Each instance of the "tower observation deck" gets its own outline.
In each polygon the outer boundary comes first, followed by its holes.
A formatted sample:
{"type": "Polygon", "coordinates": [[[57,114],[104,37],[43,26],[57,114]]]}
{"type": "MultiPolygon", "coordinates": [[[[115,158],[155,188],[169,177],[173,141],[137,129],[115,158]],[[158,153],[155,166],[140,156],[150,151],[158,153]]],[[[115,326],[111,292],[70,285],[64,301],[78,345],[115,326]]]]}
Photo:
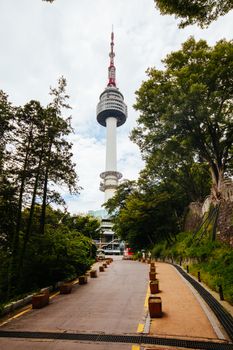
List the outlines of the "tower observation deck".
{"type": "Polygon", "coordinates": [[[112,31],[111,36],[111,50],[109,55],[110,59],[110,64],[108,68],[108,82],[107,86],[100,96],[98,105],[97,106],[97,119],[98,123],[106,128],[106,163],[105,171],[100,174],[102,180],[100,184],[100,190],[105,193],[105,202],[113,196],[118,185],[118,180],[122,177],[121,173],[117,171],[117,158],[116,135],[116,128],[124,124],[127,118],[127,107],[124,102],[124,98],[122,94],[116,86],[116,69],[114,63],[114,59],[115,55],[114,50],[114,34],[112,31]]]}

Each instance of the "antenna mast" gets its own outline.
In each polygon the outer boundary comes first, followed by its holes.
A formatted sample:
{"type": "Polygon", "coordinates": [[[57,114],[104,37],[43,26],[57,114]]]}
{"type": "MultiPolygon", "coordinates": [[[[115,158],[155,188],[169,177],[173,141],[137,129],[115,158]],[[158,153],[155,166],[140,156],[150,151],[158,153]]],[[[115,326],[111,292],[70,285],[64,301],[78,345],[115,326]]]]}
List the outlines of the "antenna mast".
{"type": "Polygon", "coordinates": [[[114,50],[114,35],[113,28],[112,26],[111,40],[110,47],[111,45],[111,50],[109,54],[110,60],[110,64],[108,68],[108,80],[109,78],[108,85],[106,86],[111,87],[116,87],[116,69],[114,63],[114,59],[115,55],[114,50]]]}

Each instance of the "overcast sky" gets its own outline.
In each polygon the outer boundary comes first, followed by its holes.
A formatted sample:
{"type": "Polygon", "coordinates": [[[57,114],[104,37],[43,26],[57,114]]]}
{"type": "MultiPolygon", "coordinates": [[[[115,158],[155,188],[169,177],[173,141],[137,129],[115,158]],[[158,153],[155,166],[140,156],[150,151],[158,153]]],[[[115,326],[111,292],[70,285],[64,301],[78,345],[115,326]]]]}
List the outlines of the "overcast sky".
{"type": "Polygon", "coordinates": [[[67,90],[72,108],[72,122],[75,132],[72,136],[74,159],[79,177],[79,183],[83,188],[80,195],[76,197],[68,196],[65,190],[61,190],[66,199],[69,211],[74,213],[100,209],[105,195],[99,191],[100,173],[105,170],[105,129],[96,122],[96,107],[100,95],[107,83],[107,68],[109,63],[110,37],[112,25],[114,25],[115,39],[115,59],[117,84],[128,106],[128,118],[126,123],[117,129],[118,157],[118,171],[122,172],[124,178],[136,180],[143,165],[138,147],[129,140],[129,133],[136,124],[137,115],[132,106],[135,101],[135,92],[146,78],[145,70],[150,67],[162,68],[161,60],[172,51],[178,50],[183,42],[192,34],[196,39],[205,38],[211,46],[221,38],[232,39],[233,12],[219,19],[203,31],[194,25],[182,30],[177,28],[178,21],[170,16],[161,16],[154,6],[153,0],[57,0],[52,4],[37,0],[0,0],[0,88],[9,95],[9,100],[16,105],[22,105],[34,98],[45,105],[49,102],[49,86],[56,86],[58,78],[62,75],[67,79],[67,90]]]}

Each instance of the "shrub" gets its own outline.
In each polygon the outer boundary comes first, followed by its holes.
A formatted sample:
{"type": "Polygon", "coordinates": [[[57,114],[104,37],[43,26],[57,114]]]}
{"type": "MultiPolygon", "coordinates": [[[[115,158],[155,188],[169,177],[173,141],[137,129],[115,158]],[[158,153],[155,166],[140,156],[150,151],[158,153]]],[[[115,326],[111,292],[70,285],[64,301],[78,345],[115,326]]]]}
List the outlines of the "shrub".
{"type": "Polygon", "coordinates": [[[190,271],[193,275],[197,276],[198,271],[200,271],[202,281],[206,283],[212,290],[218,291],[220,283],[222,285],[225,299],[233,305],[233,252],[232,248],[218,241],[211,242],[207,237],[199,241],[193,239],[192,233],[181,233],[176,236],[176,242],[169,246],[164,242],[155,245],[152,251],[153,256],[157,258],[173,258],[178,261],[180,258],[185,259],[190,259],[191,262],[189,263],[190,271]]]}

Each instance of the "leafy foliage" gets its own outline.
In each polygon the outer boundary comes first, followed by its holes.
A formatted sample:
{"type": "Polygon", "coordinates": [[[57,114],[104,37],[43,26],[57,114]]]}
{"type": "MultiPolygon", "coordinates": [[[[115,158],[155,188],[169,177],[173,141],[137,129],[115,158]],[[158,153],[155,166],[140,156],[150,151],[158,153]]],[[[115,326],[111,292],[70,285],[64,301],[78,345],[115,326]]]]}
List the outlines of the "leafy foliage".
{"type": "Polygon", "coordinates": [[[173,14],[177,17],[183,19],[178,26],[182,28],[188,25],[197,23],[201,28],[208,26],[211,22],[215,20],[220,16],[224,15],[233,9],[233,4],[231,0],[176,0],[154,0],[157,8],[159,9],[162,14],[173,14]]]}
{"type": "MultiPolygon", "coordinates": [[[[42,287],[54,284],[59,281],[72,279],[84,273],[90,267],[94,260],[95,256],[95,249],[93,249],[93,243],[91,237],[91,230],[89,233],[87,225],[83,228],[71,227],[66,218],[63,223],[64,213],[59,210],[55,210],[50,207],[47,208],[47,215],[46,220],[45,233],[41,236],[40,229],[40,214],[41,208],[37,205],[35,208],[35,214],[33,219],[32,230],[33,232],[29,239],[25,253],[23,269],[19,286],[13,281],[10,295],[8,295],[8,284],[9,282],[7,273],[9,266],[11,255],[11,251],[9,246],[1,235],[0,256],[1,261],[0,274],[0,299],[3,302],[20,294],[32,291],[42,287]]],[[[24,227],[27,223],[30,213],[30,209],[25,209],[22,214],[22,230],[19,237],[19,250],[21,250],[24,242],[24,227]]],[[[81,218],[87,223],[92,221],[89,216],[81,218]]],[[[70,213],[66,213],[65,216],[71,217],[70,213]]],[[[90,225],[90,230],[94,227],[90,225]]],[[[98,229],[96,223],[95,229],[98,229]]]]}
{"type": "Polygon", "coordinates": [[[30,240],[29,247],[27,250],[26,261],[23,277],[24,281],[23,285],[26,290],[33,287],[44,286],[63,280],[73,278],[84,273],[90,266],[93,261],[90,254],[91,252],[92,241],[77,231],[70,231],[66,226],[60,226],[55,229],[48,226],[44,236],[38,235],[33,236],[30,240]]]}
{"type": "Polygon", "coordinates": [[[152,246],[155,242],[165,238],[170,241],[172,240],[171,235],[176,233],[178,229],[178,219],[176,215],[174,203],[174,197],[170,194],[164,191],[160,193],[158,189],[154,187],[147,192],[143,191],[134,185],[134,189],[130,189],[130,193],[127,191],[129,183],[125,183],[120,186],[116,193],[116,195],[105,204],[106,209],[116,210],[114,216],[114,228],[117,234],[124,240],[128,242],[129,246],[136,250],[144,249],[152,246]],[[117,200],[119,197],[124,198],[120,204],[117,200]],[[121,197],[123,193],[126,197],[121,197]]]}
{"type": "Polygon", "coordinates": [[[67,102],[68,97],[65,92],[66,80],[61,77],[56,88],[51,89],[52,100],[45,108],[36,100],[30,101],[23,106],[13,107],[9,102],[6,94],[0,90],[0,121],[1,129],[0,152],[0,300],[6,301],[19,294],[39,288],[45,285],[83,273],[90,265],[95,255],[92,242],[99,229],[99,222],[88,217],[78,217],[71,219],[70,213],[53,210],[49,204],[53,202],[64,205],[64,200],[54,188],[59,185],[67,187],[71,194],[77,194],[80,189],[77,183],[78,179],[72,159],[72,145],[66,137],[72,132],[71,119],[64,115],[64,109],[70,108],[67,102]]]}
{"type": "Polygon", "coordinates": [[[68,215],[64,218],[63,222],[72,230],[76,230],[80,232],[82,232],[83,235],[92,239],[98,239],[100,234],[100,222],[98,219],[88,215],[83,216],[83,215],[76,216],[78,215],[76,215],[72,216],[68,215]]]}
{"type": "Polygon", "coordinates": [[[133,193],[137,188],[137,185],[135,181],[132,181],[126,180],[119,185],[115,194],[114,197],[110,198],[104,206],[108,211],[110,214],[115,215],[113,214],[119,212],[119,210],[124,208],[126,204],[126,201],[129,195],[133,193]]]}
{"type": "Polygon", "coordinates": [[[233,120],[232,116],[233,106],[232,100],[233,90],[233,81],[231,72],[233,59],[233,43],[223,40],[219,42],[211,49],[203,39],[197,42],[191,37],[182,45],[182,49],[167,56],[164,60],[165,70],[160,71],[153,68],[148,70],[149,79],[143,83],[140,89],[136,92],[137,96],[135,107],[140,113],[138,120],[138,127],[133,130],[131,139],[138,144],[147,163],[163,154],[166,160],[169,148],[177,157],[180,150],[185,154],[185,160],[189,152],[192,159],[208,163],[212,179],[212,194],[217,202],[221,196],[221,183],[225,175],[232,171],[233,137],[233,120]]]}
{"type": "Polygon", "coordinates": [[[189,260],[189,268],[190,272],[197,276],[198,270],[201,274],[201,278],[212,290],[218,291],[219,285],[222,284],[225,299],[233,305],[233,252],[232,248],[218,241],[211,242],[208,238],[201,241],[194,240],[192,233],[187,233],[183,232],[176,236],[176,240],[171,246],[164,241],[155,245],[152,251],[152,255],[155,257],[164,259],[169,258],[173,258],[178,262],[186,260],[189,260]]]}

